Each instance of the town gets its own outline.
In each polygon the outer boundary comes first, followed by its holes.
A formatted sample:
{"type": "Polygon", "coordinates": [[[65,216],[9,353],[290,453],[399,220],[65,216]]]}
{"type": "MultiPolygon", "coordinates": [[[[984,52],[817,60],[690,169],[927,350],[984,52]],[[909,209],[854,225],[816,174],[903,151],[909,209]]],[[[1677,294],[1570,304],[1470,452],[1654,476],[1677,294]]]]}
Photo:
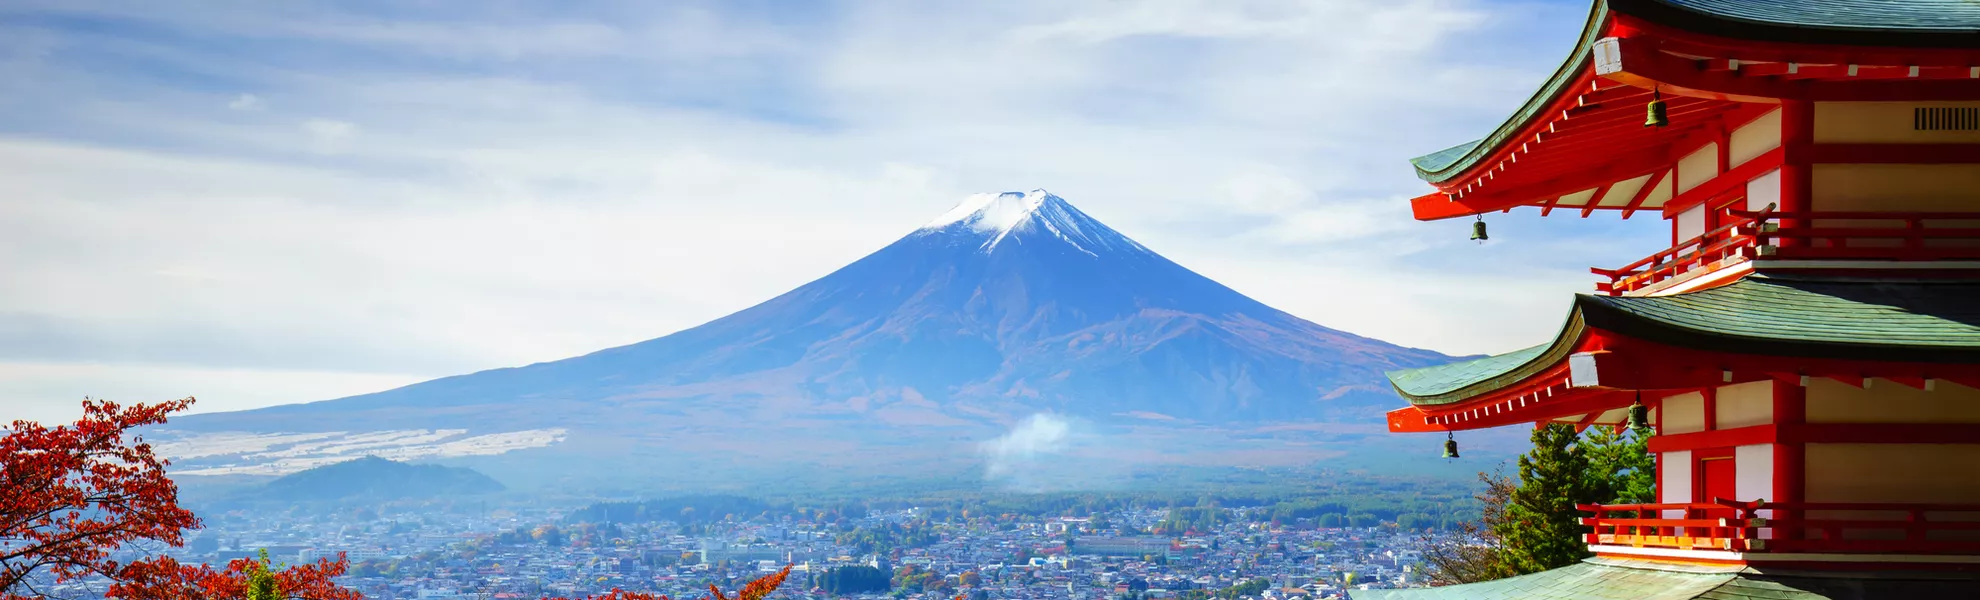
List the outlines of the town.
{"type": "MultiPolygon", "coordinates": [[[[1004,515],[987,525],[934,522],[923,507],[871,512],[855,518],[819,513],[817,518],[724,518],[696,525],[664,520],[641,523],[572,523],[569,508],[483,509],[453,511],[420,510],[389,514],[360,509],[313,516],[236,512],[214,515],[203,532],[170,553],[182,561],[220,564],[265,553],[276,563],[301,564],[344,556],[352,567],[339,583],[380,600],[470,600],[581,596],[622,588],[689,598],[703,596],[711,583],[727,589],[790,565],[793,573],[777,597],[936,599],[1132,600],[1234,598],[1340,598],[1343,588],[1371,589],[1422,585],[1422,552],[1426,545],[1452,540],[1451,534],[1404,528],[1365,517],[1308,519],[1328,526],[1276,524],[1251,508],[1125,510],[1082,517],[1029,518],[1004,515]],[[1223,517],[1175,534],[1155,534],[1182,511],[1223,517]]],[[[76,584],[69,595],[91,597],[92,585],[76,584]]]]}

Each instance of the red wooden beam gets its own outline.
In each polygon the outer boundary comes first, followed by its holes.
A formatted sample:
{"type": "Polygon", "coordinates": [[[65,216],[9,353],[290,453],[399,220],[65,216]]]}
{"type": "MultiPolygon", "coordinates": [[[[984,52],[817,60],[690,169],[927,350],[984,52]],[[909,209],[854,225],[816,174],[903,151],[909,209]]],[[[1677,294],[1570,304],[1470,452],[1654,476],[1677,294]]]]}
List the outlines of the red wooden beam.
{"type": "Polygon", "coordinates": [[[1704,128],[1704,124],[1694,124],[1660,133],[1621,131],[1595,132],[1536,146],[1534,152],[1523,158],[1517,168],[1499,176],[1496,181],[1501,184],[1509,180],[1523,181],[1546,177],[1547,170],[1566,166],[1576,169],[1582,169],[1613,164],[1615,160],[1632,157],[1652,157],[1662,159],[1667,162],[1675,160],[1683,155],[1677,151],[1692,133],[1704,128]]]}
{"type": "Polygon", "coordinates": [[[1582,190],[1668,168],[1668,153],[1655,151],[1614,158],[1605,166],[1585,170],[1529,185],[1497,188],[1488,193],[1475,193],[1452,199],[1444,193],[1435,193],[1412,199],[1412,211],[1418,220],[1432,220],[1475,215],[1534,203],[1542,199],[1582,190]]]}
{"type": "Polygon", "coordinates": [[[1796,72],[1781,75],[1782,79],[1792,80],[1803,79],[1832,79],[1853,77],[1855,69],[1851,69],[1852,65],[1837,65],[1833,64],[1823,65],[1802,64],[1796,72]]]}
{"type": "Polygon", "coordinates": [[[1968,423],[1805,423],[1781,426],[1780,436],[1782,443],[1858,443],[1881,444],[1980,444],[1980,428],[1968,423]]]}
{"type": "Polygon", "coordinates": [[[1904,386],[1919,390],[1926,390],[1928,379],[1922,376],[1918,377],[1883,375],[1882,378],[1904,386]]]}
{"type": "Polygon", "coordinates": [[[1980,64],[1980,48],[1909,48],[1881,46],[1852,46],[1805,44],[1782,42],[1761,42],[1703,34],[1655,23],[1632,15],[1616,13],[1610,34],[1623,37],[1651,36],[1659,47],[1669,52],[1704,57],[1732,57],[1755,62],[1797,62],[1807,64],[1926,65],[1961,66],[1980,64]]]}
{"type": "Polygon", "coordinates": [[[1620,60],[1614,70],[1603,73],[1603,77],[1641,87],[1662,89],[1666,95],[1757,102],[1768,102],[1781,99],[1840,101],[1887,101],[1958,100],[1980,97],[1980,80],[1967,79],[1927,80],[1922,79],[1890,80],[1866,86],[1860,82],[1821,80],[1783,81],[1774,78],[1744,77],[1731,72],[1702,70],[1698,60],[1668,53],[1669,47],[1656,40],[1625,37],[1618,40],[1620,60]]]}
{"type": "Polygon", "coordinates": [[[1764,77],[1796,74],[1801,66],[1799,63],[1787,62],[1761,63],[1747,63],[1741,62],[1736,70],[1739,75],[1745,77],[1764,77]]]}
{"type": "Polygon", "coordinates": [[[1947,373],[1942,374],[1934,374],[1933,379],[1940,379],[1964,386],[1970,388],[1980,389],[1980,375],[1966,375],[1947,373]]]}
{"type": "MultiPolygon", "coordinates": [[[[1625,126],[1642,130],[1646,114],[1642,105],[1631,107],[1620,107],[1574,118],[1553,121],[1546,131],[1553,134],[1563,134],[1590,129],[1625,126]]],[[[1732,108],[1733,104],[1728,102],[1687,98],[1677,98],[1666,101],[1666,114],[1675,122],[1682,117],[1689,117],[1701,114],[1707,114],[1732,108]]]]}
{"type": "Polygon", "coordinates": [[[1598,204],[1605,194],[1609,192],[1614,182],[1602,184],[1588,199],[1580,215],[1583,219],[1589,217],[1597,207],[1598,204]]]}
{"type": "Polygon", "coordinates": [[[1610,86],[1601,90],[1584,93],[1577,99],[1578,103],[1585,105],[1606,105],[1611,103],[1642,98],[1646,100],[1652,96],[1652,90],[1622,84],[1605,79],[1595,79],[1610,86]]]}
{"type": "Polygon", "coordinates": [[[1703,431],[1679,434],[1664,434],[1650,438],[1646,444],[1650,452],[1657,453],[1708,448],[1728,448],[1740,446],[1773,443],[1777,440],[1777,425],[1767,424],[1729,429],[1703,431]]]}
{"type": "Polygon", "coordinates": [[[1652,174],[1638,190],[1624,207],[1622,218],[1627,220],[1638,210],[1652,193],[1670,176],[1668,171],[1652,174]]]}
{"type": "Polygon", "coordinates": [[[1522,172],[1531,170],[1529,162],[1550,157],[1570,156],[1584,163],[1590,162],[1592,157],[1580,152],[1584,150],[1592,150],[1611,154],[1617,153],[1612,148],[1634,143],[1640,146],[1672,143],[1712,124],[1704,121],[1688,121],[1662,128],[1643,128],[1638,123],[1604,129],[1584,131],[1553,138],[1534,146],[1531,154],[1520,162],[1522,172]]]}
{"type": "Polygon", "coordinates": [[[1858,388],[1866,388],[1866,378],[1860,375],[1854,375],[1835,373],[1823,374],[1823,377],[1836,381],[1843,384],[1858,388]]]}
{"type": "Polygon", "coordinates": [[[1724,193],[1743,187],[1751,180],[1782,165],[1785,154],[1784,148],[1775,148],[1726,171],[1690,189],[1676,195],[1663,206],[1664,216],[1669,217],[1700,203],[1724,193]]]}
{"type": "Polygon", "coordinates": [[[1575,429],[1577,433],[1585,432],[1589,427],[1595,423],[1606,410],[1600,409],[1595,409],[1583,416],[1579,421],[1575,423],[1575,429]]]}

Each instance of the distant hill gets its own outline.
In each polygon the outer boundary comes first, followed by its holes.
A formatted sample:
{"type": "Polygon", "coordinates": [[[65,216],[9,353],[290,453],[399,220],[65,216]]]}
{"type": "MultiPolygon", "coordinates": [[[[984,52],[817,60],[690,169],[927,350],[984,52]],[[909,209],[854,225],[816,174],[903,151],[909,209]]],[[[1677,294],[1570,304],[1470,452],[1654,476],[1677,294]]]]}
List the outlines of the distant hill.
{"type": "Polygon", "coordinates": [[[569,515],[566,520],[573,522],[606,523],[634,523],[666,520],[690,523],[704,521],[718,521],[731,516],[743,518],[755,517],[773,510],[773,506],[760,500],[736,495],[692,495],[636,502],[603,502],[590,505],[569,515]]]}
{"type": "Polygon", "coordinates": [[[375,457],[364,458],[317,467],[280,477],[257,489],[247,493],[248,499],[299,502],[356,499],[374,499],[378,500],[432,498],[498,492],[506,489],[504,485],[472,469],[426,464],[412,464],[375,457]]]}

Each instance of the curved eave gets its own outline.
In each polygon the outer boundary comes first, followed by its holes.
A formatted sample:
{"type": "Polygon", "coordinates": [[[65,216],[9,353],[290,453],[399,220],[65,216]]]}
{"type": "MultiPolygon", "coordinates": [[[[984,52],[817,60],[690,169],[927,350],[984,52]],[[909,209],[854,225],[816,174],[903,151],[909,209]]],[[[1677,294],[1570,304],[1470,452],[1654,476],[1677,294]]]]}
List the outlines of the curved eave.
{"type": "Polygon", "coordinates": [[[1485,138],[1412,159],[1419,178],[1434,184],[1454,179],[1481,164],[1509,141],[1518,138],[1531,122],[1556,103],[1565,91],[1586,80],[1592,60],[1591,46],[1603,35],[1608,15],[1607,3],[1597,0],[1592,6],[1583,32],[1569,56],[1547,81],[1545,85],[1525,102],[1517,111],[1485,138]]]}
{"type": "Polygon", "coordinates": [[[1455,404],[1520,384],[1559,367],[1574,350],[1586,327],[1577,309],[1571,313],[1567,323],[1554,340],[1546,344],[1507,354],[1431,367],[1390,372],[1386,374],[1397,393],[1415,406],[1432,407],[1455,404]],[[1472,371],[1463,377],[1437,377],[1453,371],[1472,371]]]}
{"type": "Polygon", "coordinates": [[[1459,403],[1530,382],[1535,377],[1558,369],[1593,330],[1687,350],[1784,358],[1980,366],[1980,302],[1980,281],[1896,281],[1809,277],[1751,276],[1721,287],[1669,296],[1618,297],[1578,294],[1565,326],[1550,344],[1504,355],[1386,374],[1399,395],[1418,407],[1435,407],[1459,403]]]}

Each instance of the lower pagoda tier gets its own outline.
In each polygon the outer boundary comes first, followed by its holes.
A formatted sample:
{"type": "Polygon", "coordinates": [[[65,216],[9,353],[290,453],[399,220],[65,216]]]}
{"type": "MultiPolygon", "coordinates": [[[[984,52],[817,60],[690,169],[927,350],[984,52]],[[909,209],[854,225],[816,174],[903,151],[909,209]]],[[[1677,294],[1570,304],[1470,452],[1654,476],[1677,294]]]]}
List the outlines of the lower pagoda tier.
{"type": "MultiPolygon", "coordinates": [[[[1395,432],[1453,431],[1547,421],[1570,422],[1581,427],[1624,424],[1630,405],[1644,403],[1654,416],[1661,398],[1736,384],[1779,381],[1784,387],[1804,388],[1817,378],[1863,389],[1880,380],[1894,387],[1962,394],[1980,387],[1980,280],[1857,278],[1760,273],[1718,287],[1680,294],[1638,297],[1579,295],[1562,331],[1550,343],[1500,355],[1446,365],[1388,373],[1393,386],[1411,405],[1388,413],[1389,429],[1395,432]]],[[[1980,443],[1980,438],[1970,433],[1959,440],[1980,443]]]]}
{"type": "Polygon", "coordinates": [[[1522,576],[1452,587],[1402,590],[1354,590],[1350,596],[1356,600],[1506,600],[1529,599],[1580,600],[1862,600],[1950,598],[1980,598],[1980,573],[1913,571],[1846,572],[1778,570],[1739,566],[1696,566],[1598,557],[1570,566],[1522,576]]]}
{"type": "Polygon", "coordinates": [[[1760,271],[1720,287],[1664,296],[1579,296],[1562,332],[1550,343],[1503,355],[1388,374],[1397,391],[1412,404],[1388,413],[1389,427],[1395,432],[1453,432],[1519,424],[1639,427],[1656,459],[1656,504],[1581,506],[1589,551],[1597,556],[1706,565],[1840,571],[1853,569],[1980,570],[1980,281],[1771,275],[1760,271]]]}

